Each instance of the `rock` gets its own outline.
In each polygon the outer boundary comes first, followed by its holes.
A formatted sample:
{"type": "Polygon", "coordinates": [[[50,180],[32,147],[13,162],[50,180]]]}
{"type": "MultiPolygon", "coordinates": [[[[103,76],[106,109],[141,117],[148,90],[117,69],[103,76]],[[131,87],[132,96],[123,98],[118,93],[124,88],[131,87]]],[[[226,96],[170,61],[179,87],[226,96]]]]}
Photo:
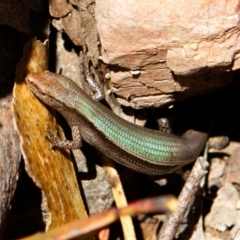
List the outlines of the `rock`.
{"type": "Polygon", "coordinates": [[[145,1],[129,0],[123,1],[119,0],[111,1],[96,1],[96,20],[102,48],[100,60],[109,65],[111,80],[111,90],[117,95],[119,103],[136,108],[159,106],[188,98],[197,94],[202,94],[227,85],[232,81],[232,75],[229,71],[238,69],[240,65],[239,54],[240,47],[239,34],[239,17],[238,13],[240,6],[236,1],[217,0],[213,1],[202,0],[198,2],[189,0],[181,1],[174,0],[170,1],[161,1],[153,0],[145,1]],[[131,74],[136,72],[140,74],[131,74]]]}

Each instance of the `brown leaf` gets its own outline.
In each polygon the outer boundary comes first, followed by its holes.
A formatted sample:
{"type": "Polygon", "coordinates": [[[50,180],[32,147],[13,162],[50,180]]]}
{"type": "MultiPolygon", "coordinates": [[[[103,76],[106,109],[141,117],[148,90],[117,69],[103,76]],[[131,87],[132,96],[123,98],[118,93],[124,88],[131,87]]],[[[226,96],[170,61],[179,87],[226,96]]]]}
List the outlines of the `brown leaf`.
{"type": "Polygon", "coordinates": [[[2,239],[2,235],[4,231],[5,224],[7,221],[8,214],[11,208],[11,205],[17,184],[19,176],[19,168],[21,157],[21,153],[19,145],[19,138],[17,132],[14,128],[13,114],[10,108],[12,96],[8,95],[4,97],[1,97],[0,104],[0,239],[2,239]]]}
{"type": "Polygon", "coordinates": [[[47,69],[47,52],[46,45],[34,39],[25,46],[24,55],[18,67],[16,84],[14,88],[14,100],[13,105],[15,117],[16,125],[20,135],[22,152],[24,157],[26,170],[38,187],[41,188],[46,201],[49,216],[46,221],[47,227],[51,229],[73,220],[86,218],[87,216],[80,194],[74,170],[73,164],[68,151],[63,151],[51,150],[51,144],[45,139],[46,133],[46,125],[55,132],[57,128],[56,120],[54,116],[53,111],[49,111],[32,93],[24,80],[27,74],[41,72],[47,69]]]}

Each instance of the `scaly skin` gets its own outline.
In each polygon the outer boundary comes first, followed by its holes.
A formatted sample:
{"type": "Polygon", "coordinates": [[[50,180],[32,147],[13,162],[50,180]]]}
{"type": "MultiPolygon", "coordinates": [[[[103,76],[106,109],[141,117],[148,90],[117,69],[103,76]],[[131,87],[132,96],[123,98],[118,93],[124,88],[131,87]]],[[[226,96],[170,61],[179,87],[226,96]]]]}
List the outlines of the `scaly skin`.
{"type": "Polygon", "coordinates": [[[122,119],[100,103],[94,100],[89,96],[78,86],[72,81],[66,77],[46,71],[39,74],[32,74],[27,76],[27,81],[30,88],[35,95],[46,104],[60,112],[71,126],[78,126],[83,139],[91,145],[106,155],[119,163],[137,171],[150,175],[158,175],[172,172],[179,167],[195,160],[202,150],[208,138],[208,134],[192,130],[188,131],[181,137],[142,127],[132,124],[122,119]]]}

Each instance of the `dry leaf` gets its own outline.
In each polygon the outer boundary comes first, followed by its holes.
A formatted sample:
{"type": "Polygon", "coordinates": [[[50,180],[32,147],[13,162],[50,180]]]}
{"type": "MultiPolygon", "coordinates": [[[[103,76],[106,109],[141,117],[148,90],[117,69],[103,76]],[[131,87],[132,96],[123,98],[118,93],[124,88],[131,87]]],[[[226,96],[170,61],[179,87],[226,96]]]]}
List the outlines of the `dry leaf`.
{"type": "Polygon", "coordinates": [[[46,46],[39,41],[33,40],[26,45],[24,51],[24,55],[18,67],[16,84],[14,88],[14,100],[13,105],[15,117],[16,125],[20,135],[22,152],[24,156],[26,170],[36,184],[41,189],[46,201],[46,205],[48,210],[47,227],[51,229],[73,220],[86,218],[87,216],[79,191],[78,185],[74,170],[73,164],[69,155],[69,152],[65,151],[51,150],[51,144],[45,139],[47,126],[55,132],[57,127],[55,118],[52,113],[32,94],[24,80],[27,74],[41,72],[47,69],[47,51],[46,46]]]}

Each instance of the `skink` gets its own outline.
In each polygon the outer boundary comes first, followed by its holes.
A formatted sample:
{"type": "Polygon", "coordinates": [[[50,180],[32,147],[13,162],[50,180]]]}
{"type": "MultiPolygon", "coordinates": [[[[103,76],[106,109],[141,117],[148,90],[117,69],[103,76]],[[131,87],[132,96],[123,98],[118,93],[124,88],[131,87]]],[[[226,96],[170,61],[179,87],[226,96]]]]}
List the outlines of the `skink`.
{"type": "Polygon", "coordinates": [[[208,138],[208,134],[204,132],[189,130],[181,137],[138,126],[122,119],[100,103],[94,100],[81,89],[78,85],[68,78],[51,72],[46,71],[41,73],[28,75],[27,82],[33,93],[42,101],[62,114],[70,126],[77,126],[83,139],[95,148],[117,162],[127,167],[139,172],[150,175],[160,175],[173,172],[179,167],[194,161],[198,156],[202,150],[208,138]]]}

